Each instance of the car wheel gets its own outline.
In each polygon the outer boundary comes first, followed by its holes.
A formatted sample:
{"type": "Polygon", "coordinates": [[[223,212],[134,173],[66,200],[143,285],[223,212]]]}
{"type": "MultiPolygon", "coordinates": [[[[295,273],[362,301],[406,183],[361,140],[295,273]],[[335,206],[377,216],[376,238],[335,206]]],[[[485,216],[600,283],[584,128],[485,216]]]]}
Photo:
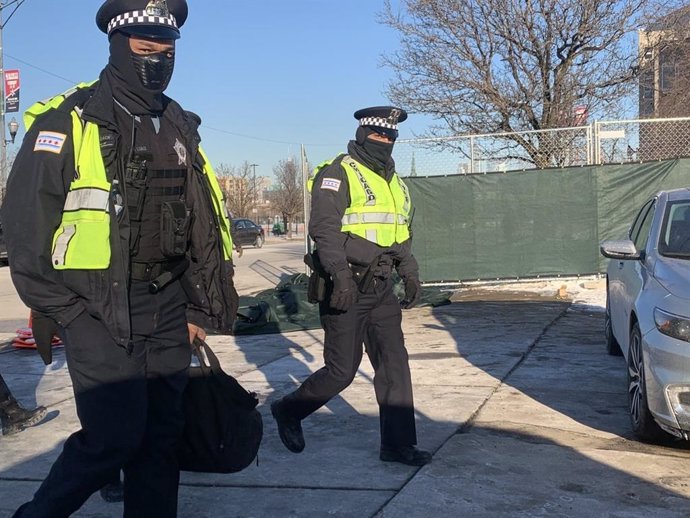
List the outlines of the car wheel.
{"type": "Polygon", "coordinates": [[[264,238],[260,235],[257,235],[255,240],[254,245],[256,248],[260,248],[262,247],[264,242],[264,238]]]}
{"type": "Polygon", "coordinates": [[[638,438],[647,442],[658,442],[666,435],[653,418],[648,406],[645,375],[641,336],[639,324],[635,323],[631,331],[627,367],[629,413],[633,431],[638,438]]]}
{"type": "Polygon", "coordinates": [[[605,317],[605,330],[606,350],[609,355],[616,356],[622,356],[622,351],[619,344],[613,334],[611,320],[611,313],[610,309],[608,293],[607,294],[605,317]]]}

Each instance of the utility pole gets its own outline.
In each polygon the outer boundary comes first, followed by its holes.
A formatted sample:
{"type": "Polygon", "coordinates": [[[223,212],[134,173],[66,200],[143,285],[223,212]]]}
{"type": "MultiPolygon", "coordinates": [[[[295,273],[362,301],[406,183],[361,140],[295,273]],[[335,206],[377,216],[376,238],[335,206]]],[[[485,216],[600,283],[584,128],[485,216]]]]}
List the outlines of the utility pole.
{"type": "Polygon", "coordinates": [[[258,198],[256,178],[256,168],[259,164],[253,163],[248,166],[253,168],[253,213],[255,214],[254,219],[258,219],[258,198]]]}
{"type": "MultiPolygon", "coordinates": [[[[309,178],[308,161],[304,144],[301,144],[301,172],[303,196],[303,208],[304,230],[304,234],[305,254],[311,254],[313,250],[313,244],[309,236],[308,230],[311,205],[311,199],[307,187],[307,183],[309,178]]],[[[306,265],[305,274],[310,275],[312,270],[306,265]]]]}

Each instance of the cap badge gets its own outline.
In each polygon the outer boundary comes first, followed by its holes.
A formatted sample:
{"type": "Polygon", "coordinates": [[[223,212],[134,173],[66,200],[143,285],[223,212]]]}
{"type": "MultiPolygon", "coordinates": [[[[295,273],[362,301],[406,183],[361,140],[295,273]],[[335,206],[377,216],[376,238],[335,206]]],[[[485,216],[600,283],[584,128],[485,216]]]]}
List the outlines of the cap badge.
{"type": "Polygon", "coordinates": [[[146,7],[146,15],[152,16],[169,17],[170,15],[169,9],[167,4],[167,0],[151,0],[146,7]]]}
{"type": "Polygon", "coordinates": [[[400,110],[396,108],[393,108],[390,114],[387,119],[387,122],[393,125],[396,125],[401,114],[400,110]]]}

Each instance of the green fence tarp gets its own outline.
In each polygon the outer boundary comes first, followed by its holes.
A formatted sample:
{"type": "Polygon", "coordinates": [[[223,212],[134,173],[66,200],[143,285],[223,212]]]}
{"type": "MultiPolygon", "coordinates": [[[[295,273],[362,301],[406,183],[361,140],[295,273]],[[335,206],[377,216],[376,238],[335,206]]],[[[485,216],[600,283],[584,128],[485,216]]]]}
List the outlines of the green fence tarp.
{"type": "Polygon", "coordinates": [[[606,263],[599,254],[599,242],[604,239],[623,238],[643,202],[659,190],[690,186],[690,158],[652,163],[596,166],[501,173],[406,178],[416,210],[413,223],[413,251],[420,265],[421,279],[426,282],[450,282],[476,280],[581,275],[604,272],[606,263]]]}

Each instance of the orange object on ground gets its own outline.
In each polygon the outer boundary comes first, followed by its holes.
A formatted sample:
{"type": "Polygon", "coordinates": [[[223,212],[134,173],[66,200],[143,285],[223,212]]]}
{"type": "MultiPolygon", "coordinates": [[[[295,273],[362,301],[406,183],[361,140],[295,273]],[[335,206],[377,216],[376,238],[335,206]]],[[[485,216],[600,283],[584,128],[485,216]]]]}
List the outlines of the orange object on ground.
{"type": "MultiPolygon", "coordinates": [[[[32,313],[30,312],[28,323],[27,327],[20,328],[16,330],[17,336],[12,341],[12,346],[16,348],[27,349],[37,349],[33,336],[32,325],[32,313]]],[[[55,347],[61,346],[64,344],[58,336],[53,336],[51,342],[52,346],[55,347]]]]}

